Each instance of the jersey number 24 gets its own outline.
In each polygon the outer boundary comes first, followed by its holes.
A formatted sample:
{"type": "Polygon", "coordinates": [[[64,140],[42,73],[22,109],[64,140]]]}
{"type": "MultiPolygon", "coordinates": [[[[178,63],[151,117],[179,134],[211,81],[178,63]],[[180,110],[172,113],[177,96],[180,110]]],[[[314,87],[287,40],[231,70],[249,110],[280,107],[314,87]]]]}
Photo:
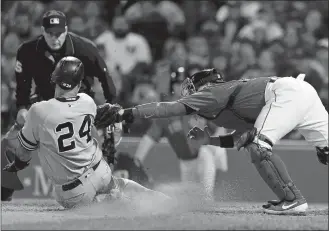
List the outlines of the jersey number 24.
{"type": "MultiPolygon", "coordinates": [[[[64,140],[72,138],[74,135],[74,128],[72,123],[70,122],[60,123],[56,128],[56,132],[59,132],[67,128],[68,132],[59,136],[57,140],[59,152],[65,152],[73,149],[77,146],[74,140],[70,142],[70,144],[65,146],[64,144],[64,140]]],[[[82,138],[86,136],[86,140],[87,144],[91,139],[91,119],[89,115],[86,115],[83,121],[79,130],[79,137],[82,138]]]]}

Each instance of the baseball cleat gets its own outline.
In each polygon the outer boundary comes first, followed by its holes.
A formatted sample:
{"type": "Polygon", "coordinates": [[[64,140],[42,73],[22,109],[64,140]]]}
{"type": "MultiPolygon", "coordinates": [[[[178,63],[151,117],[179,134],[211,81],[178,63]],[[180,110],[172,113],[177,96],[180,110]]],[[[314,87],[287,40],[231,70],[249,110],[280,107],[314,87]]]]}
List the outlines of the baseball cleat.
{"type": "Polygon", "coordinates": [[[270,206],[266,207],[263,206],[264,210],[265,213],[278,215],[293,214],[304,214],[308,208],[308,205],[305,199],[303,198],[299,199],[297,199],[293,201],[281,201],[280,203],[276,203],[279,201],[272,200],[274,201],[269,201],[268,206],[271,202],[272,203],[270,206]]]}
{"type": "Polygon", "coordinates": [[[283,201],[277,200],[271,200],[267,201],[267,204],[261,206],[264,208],[265,209],[266,209],[273,205],[276,206],[282,202],[283,201]]]}

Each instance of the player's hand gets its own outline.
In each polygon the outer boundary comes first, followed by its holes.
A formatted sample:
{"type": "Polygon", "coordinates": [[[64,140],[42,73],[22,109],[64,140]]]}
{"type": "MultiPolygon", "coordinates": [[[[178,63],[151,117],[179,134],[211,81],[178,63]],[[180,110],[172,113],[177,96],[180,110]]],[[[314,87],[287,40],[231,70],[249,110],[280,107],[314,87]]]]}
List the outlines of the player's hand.
{"type": "Polygon", "coordinates": [[[16,120],[17,124],[21,125],[22,126],[24,125],[26,118],[28,110],[24,108],[23,108],[19,110],[17,114],[16,120]]]}
{"type": "Polygon", "coordinates": [[[95,120],[94,125],[95,125],[97,129],[105,128],[115,123],[118,123],[122,121],[122,117],[120,116],[119,111],[123,109],[122,108],[120,105],[116,104],[111,104],[107,103],[97,107],[97,111],[95,120]]]}
{"type": "Polygon", "coordinates": [[[203,130],[196,126],[195,125],[188,133],[188,138],[200,141],[202,141],[203,144],[207,144],[209,141],[210,140],[209,129],[207,126],[203,130]]]}

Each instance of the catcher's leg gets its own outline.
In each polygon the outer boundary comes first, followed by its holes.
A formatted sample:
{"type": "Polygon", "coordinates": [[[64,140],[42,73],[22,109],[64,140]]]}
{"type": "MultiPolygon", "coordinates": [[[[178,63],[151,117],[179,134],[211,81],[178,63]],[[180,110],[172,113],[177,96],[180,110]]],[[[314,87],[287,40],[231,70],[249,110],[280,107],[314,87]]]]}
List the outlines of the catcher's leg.
{"type": "MultiPolygon", "coordinates": [[[[278,155],[272,153],[272,146],[285,135],[294,129],[300,124],[311,105],[311,101],[302,89],[303,81],[292,79],[294,78],[282,78],[277,80],[273,84],[269,84],[265,92],[265,99],[266,103],[256,121],[255,126],[257,129],[257,135],[251,144],[247,148],[251,156],[252,161],[261,176],[271,189],[278,197],[281,203],[276,207],[267,208],[268,211],[275,213],[283,212],[287,210],[307,210],[307,203],[292,181],[284,163],[278,155]],[[292,206],[285,206],[286,202],[291,202],[292,206]]],[[[265,207],[272,206],[267,204],[265,207]]]]}
{"type": "Polygon", "coordinates": [[[287,201],[292,201],[296,199],[302,199],[303,197],[300,192],[294,184],[287,170],[285,165],[280,157],[267,148],[253,142],[247,146],[246,149],[250,154],[251,160],[252,162],[263,179],[271,189],[278,197],[280,201],[286,200],[287,201]]]}
{"type": "Polygon", "coordinates": [[[299,132],[303,135],[306,140],[316,148],[316,152],[319,160],[322,164],[328,165],[328,154],[329,150],[328,145],[328,113],[322,103],[316,91],[312,86],[305,82],[302,86],[305,88],[305,92],[308,92],[308,96],[312,101],[312,105],[310,109],[305,116],[303,120],[297,127],[299,132]]]}

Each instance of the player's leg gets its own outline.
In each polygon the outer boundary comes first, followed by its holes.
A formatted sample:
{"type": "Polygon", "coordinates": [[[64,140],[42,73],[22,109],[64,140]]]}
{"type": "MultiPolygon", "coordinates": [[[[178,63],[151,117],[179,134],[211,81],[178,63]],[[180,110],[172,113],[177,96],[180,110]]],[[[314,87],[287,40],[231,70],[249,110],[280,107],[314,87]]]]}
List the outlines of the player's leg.
{"type": "Polygon", "coordinates": [[[162,193],[154,190],[149,189],[132,180],[113,176],[110,168],[106,162],[102,160],[97,170],[96,171],[97,175],[95,177],[91,177],[90,179],[97,190],[97,194],[108,194],[112,198],[123,197],[127,199],[132,199],[139,195],[143,195],[153,197],[160,199],[169,199],[169,197],[162,193]]]}
{"type": "Polygon", "coordinates": [[[55,194],[55,198],[57,202],[65,208],[69,209],[90,204],[96,200],[97,191],[101,189],[107,176],[111,176],[111,170],[109,166],[103,158],[91,168],[89,169],[77,179],[73,181],[66,183],[62,185],[54,185],[55,194]]]}
{"type": "Polygon", "coordinates": [[[163,201],[170,199],[172,199],[170,197],[159,191],[154,190],[147,188],[136,182],[132,180],[124,178],[120,178],[112,177],[112,181],[113,187],[111,191],[111,194],[113,194],[113,191],[116,190],[122,193],[122,196],[126,199],[133,200],[135,197],[138,201],[138,198],[148,198],[148,200],[163,201]]]}
{"type": "Polygon", "coordinates": [[[293,182],[288,172],[284,163],[278,155],[272,152],[272,148],[269,143],[275,144],[279,140],[298,125],[310,106],[304,101],[307,100],[300,88],[300,82],[291,78],[283,78],[278,80],[266,89],[266,104],[262,110],[256,121],[255,126],[257,128],[258,134],[254,140],[247,148],[251,158],[252,162],[263,179],[280,200],[280,203],[273,209],[270,204],[266,206],[266,212],[278,214],[290,211],[294,212],[305,211],[308,206],[304,198],[293,182]]]}
{"type": "Polygon", "coordinates": [[[297,127],[297,128],[308,142],[313,145],[316,149],[317,154],[320,162],[326,165],[328,164],[328,151],[329,153],[328,146],[328,113],[322,103],[316,91],[311,85],[304,81],[303,86],[305,92],[308,92],[308,96],[312,101],[312,105],[306,114],[302,121],[297,127]]]}

